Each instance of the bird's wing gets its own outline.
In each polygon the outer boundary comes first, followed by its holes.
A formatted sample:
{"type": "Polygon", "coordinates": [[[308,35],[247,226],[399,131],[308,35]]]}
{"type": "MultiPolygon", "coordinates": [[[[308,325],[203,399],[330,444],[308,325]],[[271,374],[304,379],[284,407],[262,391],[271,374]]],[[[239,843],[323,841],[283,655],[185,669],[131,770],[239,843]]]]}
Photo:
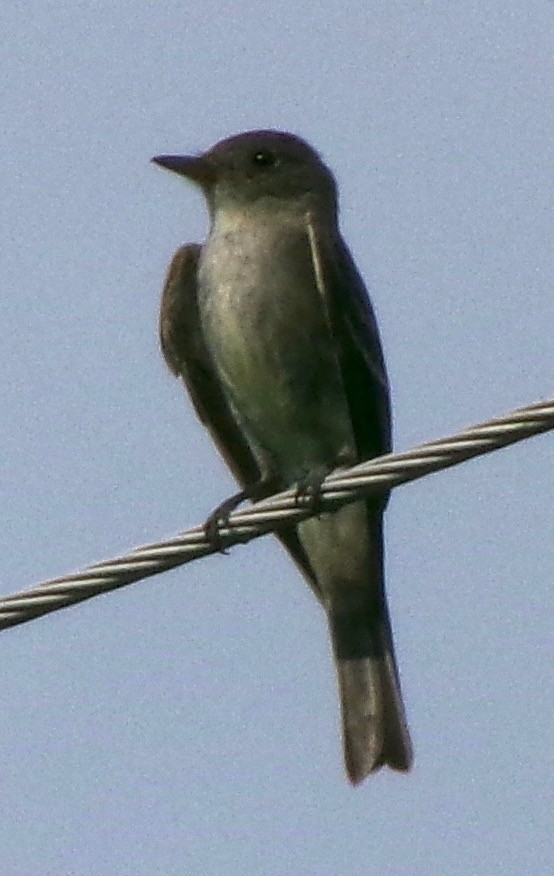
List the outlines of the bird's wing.
{"type": "Polygon", "coordinates": [[[198,244],[189,244],[180,248],[175,254],[170,264],[162,297],[160,315],[160,337],[161,347],[166,363],[171,371],[182,379],[191,398],[199,418],[209,431],[217,447],[236,479],[243,487],[257,482],[260,477],[259,467],[226,401],[203,338],[199,316],[197,297],[197,269],[201,248],[198,244]]]}
{"type": "Polygon", "coordinates": [[[308,233],[316,282],[327,313],[329,328],[336,352],[360,461],[391,452],[392,443],[392,427],[389,386],[377,323],[365,286],[346,245],[339,235],[319,239],[314,224],[308,219],[308,233]]]}
{"type": "MultiPolygon", "coordinates": [[[[340,369],[359,459],[364,460],[390,452],[392,439],[390,395],[383,354],[375,316],[362,279],[346,246],[339,236],[318,240],[313,223],[308,221],[308,233],[316,282],[327,314],[329,330],[340,369]]],[[[375,769],[384,762],[400,770],[409,769],[412,759],[412,748],[402,698],[389,614],[384,588],[382,515],[388,495],[366,499],[371,555],[368,559],[368,595],[380,605],[380,615],[373,612],[369,621],[372,645],[379,657],[379,672],[384,710],[384,734],[379,755],[370,769],[375,769]]],[[[363,629],[356,631],[359,615],[349,615],[345,630],[333,624],[335,648],[340,659],[341,647],[347,651],[363,642],[363,629]]],[[[358,672],[351,678],[351,664],[339,660],[339,678],[346,678],[345,703],[357,702],[354,692],[362,677],[358,672]]],[[[350,751],[348,741],[351,732],[347,723],[344,729],[348,763],[350,751]]],[[[360,757],[362,765],[367,752],[360,757]]]]}
{"type": "MultiPolygon", "coordinates": [[[[188,244],[178,249],[171,262],[162,296],[159,327],[161,348],[167,365],[174,374],[182,379],[201,421],[205,425],[218,449],[238,483],[245,488],[254,486],[261,478],[260,469],[225,397],[204,340],[199,314],[197,296],[197,270],[201,247],[196,244],[188,244]]],[[[319,589],[315,576],[294,528],[286,527],[275,533],[304,574],[313,590],[319,595],[319,589]]]]}

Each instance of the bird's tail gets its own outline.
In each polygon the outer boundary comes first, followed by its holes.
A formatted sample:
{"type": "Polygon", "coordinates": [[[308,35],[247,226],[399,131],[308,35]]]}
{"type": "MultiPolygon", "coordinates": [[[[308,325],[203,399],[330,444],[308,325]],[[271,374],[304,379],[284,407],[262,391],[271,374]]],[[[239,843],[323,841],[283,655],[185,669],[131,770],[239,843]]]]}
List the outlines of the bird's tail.
{"type": "Polygon", "coordinates": [[[386,764],[397,770],[409,770],[412,760],[412,748],[402,698],[387,607],[384,602],[367,608],[353,607],[342,605],[329,608],[329,621],[337,671],[342,720],[345,763],[348,775],[353,784],[361,782],[369,773],[386,764]]]}

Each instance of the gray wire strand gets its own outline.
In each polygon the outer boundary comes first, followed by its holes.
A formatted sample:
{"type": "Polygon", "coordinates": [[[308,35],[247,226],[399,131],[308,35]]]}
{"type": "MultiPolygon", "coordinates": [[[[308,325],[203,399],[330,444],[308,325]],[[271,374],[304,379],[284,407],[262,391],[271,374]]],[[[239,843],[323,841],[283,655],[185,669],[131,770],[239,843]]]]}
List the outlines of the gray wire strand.
{"type": "Polygon", "coordinates": [[[168,540],[139,547],[124,556],[94,564],[83,571],[42,582],[31,589],[0,598],[0,629],[7,628],[157,574],[239,543],[244,543],[276,529],[284,523],[294,523],[325,510],[333,510],[361,497],[388,491],[400,485],[554,428],[554,399],[516,410],[504,416],[467,429],[453,436],[420,445],[404,453],[389,454],[347,469],[335,470],[324,480],[316,507],[312,500],[303,501],[295,489],[290,489],[243,510],[232,512],[226,526],[221,528],[218,547],[208,541],[203,526],[197,526],[168,540]]]}

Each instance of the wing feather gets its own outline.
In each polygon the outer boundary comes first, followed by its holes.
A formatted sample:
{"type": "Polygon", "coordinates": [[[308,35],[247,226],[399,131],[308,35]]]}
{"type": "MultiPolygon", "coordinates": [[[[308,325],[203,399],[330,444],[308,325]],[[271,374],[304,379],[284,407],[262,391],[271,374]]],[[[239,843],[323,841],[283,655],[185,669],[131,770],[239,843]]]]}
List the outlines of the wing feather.
{"type": "MultiPolygon", "coordinates": [[[[197,269],[202,247],[194,243],[182,247],[175,253],[169,268],[162,296],[159,328],[161,348],[168,368],[182,380],[190,396],[198,416],[209,432],[220,453],[239,484],[244,488],[252,487],[260,480],[261,472],[253,454],[227,403],[204,340],[199,314],[197,295],[197,269]]],[[[320,593],[316,578],[294,528],[286,527],[275,533],[298,566],[317,595],[320,593]]]]}

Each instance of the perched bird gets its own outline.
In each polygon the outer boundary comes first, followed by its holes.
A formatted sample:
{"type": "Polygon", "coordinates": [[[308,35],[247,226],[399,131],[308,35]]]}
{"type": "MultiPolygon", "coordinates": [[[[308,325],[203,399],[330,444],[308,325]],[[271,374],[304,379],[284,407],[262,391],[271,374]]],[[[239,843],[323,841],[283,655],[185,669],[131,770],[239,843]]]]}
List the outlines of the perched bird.
{"type": "MultiPolygon", "coordinates": [[[[339,230],[337,188],[332,173],[311,146],[295,135],[263,129],[232,136],[197,156],[158,155],[153,161],[199,185],[207,200],[211,226],[204,245],[188,244],[178,250],[172,261],[163,294],[160,323],[161,345],[168,367],[184,381],[196,410],[244,491],[214,512],[223,518],[240,498],[256,498],[293,485],[315,492],[327,472],[391,451],[391,418],[388,382],[377,325],[365,287],[339,230]]],[[[383,576],[383,512],[388,496],[357,502],[282,529],[276,533],[312,587],[327,615],[339,686],[346,770],[351,781],[356,784],[385,763],[397,770],[409,770],[413,757],[397,670],[383,576]]]]}

